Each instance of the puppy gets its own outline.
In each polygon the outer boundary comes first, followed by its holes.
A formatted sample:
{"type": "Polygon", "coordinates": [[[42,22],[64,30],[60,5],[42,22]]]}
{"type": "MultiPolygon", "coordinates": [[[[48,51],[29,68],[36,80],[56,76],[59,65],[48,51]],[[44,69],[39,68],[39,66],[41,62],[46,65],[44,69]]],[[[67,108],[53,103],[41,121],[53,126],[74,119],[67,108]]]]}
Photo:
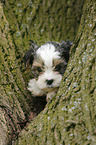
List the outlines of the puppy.
{"type": "Polygon", "coordinates": [[[72,42],[70,41],[62,41],[62,43],[54,42],[48,42],[43,45],[39,46],[38,46],[33,42],[32,41],[31,49],[27,52],[26,53],[24,57],[26,66],[28,68],[31,63],[32,67],[32,71],[34,72],[35,76],[35,78],[34,79],[30,79],[28,85],[28,90],[32,93],[34,97],[39,96],[44,96],[46,95],[47,102],[49,101],[51,97],[55,95],[60,85],[61,80],[64,73],[66,69],[69,58],[69,51],[72,44],[72,42]]]}

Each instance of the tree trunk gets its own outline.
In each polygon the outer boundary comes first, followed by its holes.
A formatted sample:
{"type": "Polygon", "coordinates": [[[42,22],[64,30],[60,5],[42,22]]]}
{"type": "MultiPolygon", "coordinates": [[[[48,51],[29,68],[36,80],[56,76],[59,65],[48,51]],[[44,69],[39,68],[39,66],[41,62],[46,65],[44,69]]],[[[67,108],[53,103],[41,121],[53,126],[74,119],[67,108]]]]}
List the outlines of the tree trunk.
{"type": "MultiPolygon", "coordinates": [[[[4,10],[4,14],[1,4],[0,7],[0,73],[0,108],[0,118],[1,122],[0,127],[0,144],[3,145],[10,144],[14,144],[14,140],[12,143],[10,140],[17,136],[26,123],[29,115],[32,114],[33,117],[37,115],[44,107],[46,102],[39,98],[35,100],[31,98],[30,94],[26,89],[28,80],[32,77],[31,70],[25,71],[24,63],[22,59],[26,50],[28,50],[29,44],[30,39],[40,44],[50,40],[57,41],[69,39],[73,41],[77,32],[78,28],[84,0],[70,1],[72,0],[56,1],[48,1],[42,0],[32,2],[29,0],[19,2],[14,0],[13,1],[9,0],[5,1],[2,0],[4,10]],[[19,122],[25,123],[20,125],[19,122]]],[[[65,74],[59,90],[57,96],[53,98],[51,102],[47,105],[42,113],[40,113],[28,127],[28,131],[23,131],[17,143],[18,144],[75,144],[75,143],[80,144],[95,143],[96,127],[95,129],[96,123],[96,109],[95,105],[96,101],[95,92],[95,43],[96,30],[95,28],[96,24],[95,13],[96,1],[87,0],[84,9],[80,27],[79,31],[71,51],[70,61],[65,74]]]]}
{"type": "Polygon", "coordinates": [[[58,145],[62,144],[63,145],[74,144],[78,144],[83,145],[88,144],[95,145],[96,143],[96,91],[95,86],[96,86],[95,82],[96,66],[95,58],[96,60],[96,40],[95,42],[96,34],[96,1],[91,0],[87,0],[84,6],[83,13],[79,29],[79,31],[73,46],[71,50],[71,55],[69,63],[67,69],[65,73],[59,90],[57,95],[49,102],[42,113],[41,113],[28,125],[27,130],[23,130],[21,135],[17,143],[19,145],[25,144],[29,145],[34,144],[38,145],[36,144],[58,145]]]}

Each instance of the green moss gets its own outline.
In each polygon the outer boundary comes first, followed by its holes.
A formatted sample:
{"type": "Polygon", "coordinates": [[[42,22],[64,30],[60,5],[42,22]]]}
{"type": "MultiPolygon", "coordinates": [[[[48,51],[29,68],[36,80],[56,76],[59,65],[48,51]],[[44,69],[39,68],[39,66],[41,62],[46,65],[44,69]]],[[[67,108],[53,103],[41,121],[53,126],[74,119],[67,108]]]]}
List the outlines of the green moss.
{"type": "Polygon", "coordinates": [[[21,136],[18,141],[18,144],[27,143],[30,145],[32,143],[36,144],[36,145],[41,143],[42,144],[96,144],[95,130],[96,122],[95,118],[96,114],[95,107],[96,100],[94,94],[95,96],[95,78],[94,80],[95,72],[95,59],[96,55],[95,44],[95,30],[96,20],[94,24],[96,6],[95,6],[93,1],[86,1],[84,8],[78,35],[75,42],[75,48],[73,45],[72,52],[75,55],[71,55],[70,61],[69,61],[67,69],[65,73],[59,90],[57,95],[49,102],[43,112],[36,117],[28,126],[28,131],[23,130],[21,134],[21,136]]]}
{"type": "MultiPolygon", "coordinates": [[[[43,43],[50,40],[57,41],[69,39],[74,40],[77,33],[78,28],[83,4],[84,0],[72,1],[71,0],[65,1],[46,1],[44,0],[24,1],[7,0],[9,1],[5,1],[4,8],[5,18],[2,7],[0,5],[0,24],[1,28],[0,31],[1,37],[0,41],[1,47],[0,51],[1,83],[0,90],[1,104],[5,110],[1,110],[2,130],[2,135],[0,140],[2,141],[2,136],[5,144],[6,139],[10,137],[10,134],[13,130],[14,132],[20,129],[16,122],[25,119],[25,114],[29,112],[31,105],[29,108],[28,99],[31,101],[30,96],[27,91],[25,81],[27,82],[31,75],[31,71],[23,73],[22,70],[23,66],[22,61],[23,56],[25,52],[29,46],[29,40],[31,39],[39,44],[43,43]],[[12,120],[9,122],[7,121],[11,118],[12,120]]],[[[96,109],[95,105],[96,101],[95,84],[95,62],[96,54],[95,50],[96,46],[95,42],[96,30],[96,21],[95,17],[96,9],[95,1],[91,1],[87,0],[85,4],[81,21],[78,34],[76,38],[73,46],[71,52],[71,56],[59,90],[57,96],[54,96],[46,106],[44,110],[27,126],[27,130],[23,130],[20,137],[17,142],[18,145],[35,144],[95,144],[96,139],[95,135],[96,131],[96,109]]]]}
{"type": "Polygon", "coordinates": [[[7,1],[5,4],[4,11],[5,9],[5,14],[9,23],[10,23],[10,27],[12,32],[15,32],[15,36],[19,34],[20,39],[19,39],[14,36],[14,39],[16,43],[17,47],[27,46],[28,47],[28,40],[30,39],[37,42],[39,44],[41,44],[47,41],[56,41],[65,40],[67,39],[74,40],[76,34],[78,29],[79,24],[82,11],[83,2],[82,0],[82,4],[80,0],[77,1],[79,2],[71,1],[69,0],[68,2],[64,1],[54,1],[46,2],[45,0],[39,1],[34,0],[34,1],[31,2],[30,0],[25,1],[19,0],[21,1],[14,1],[14,0],[11,2],[12,1],[7,1]],[[11,12],[11,17],[10,15],[11,12]],[[78,13],[77,11],[78,9],[78,13]],[[22,43],[23,41],[23,45],[22,43]]]}
{"type": "Polygon", "coordinates": [[[20,131],[20,126],[16,123],[18,122],[25,119],[25,113],[29,112],[29,107],[30,109],[28,102],[25,100],[28,100],[28,94],[27,92],[27,97],[25,97],[25,89],[26,91],[25,85],[20,69],[18,61],[16,60],[15,51],[15,45],[13,44],[12,37],[10,34],[9,24],[4,15],[2,6],[0,4],[0,108],[1,106],[0,113],[1,113],[0,118],[1,122],[0,123],[1,132],[0,130],[0,144],[7,144],[13,133],[13,134],[17,132],[17,130],[20,131]]]}

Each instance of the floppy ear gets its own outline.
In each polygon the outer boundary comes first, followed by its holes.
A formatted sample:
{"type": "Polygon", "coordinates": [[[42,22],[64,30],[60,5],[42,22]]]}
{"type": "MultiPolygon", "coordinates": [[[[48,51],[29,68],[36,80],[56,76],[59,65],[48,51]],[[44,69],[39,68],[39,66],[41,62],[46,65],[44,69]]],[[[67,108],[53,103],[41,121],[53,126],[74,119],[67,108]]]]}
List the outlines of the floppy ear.
{"type": "Polygon", "coordinates": [[[69,53],[71,45],[72,47],[73,42],[68,40],[69,41],[62,41],[60,45],[61,57],[63,57],[66,61],[67,63],[69,59],[69,53]]]}
{"type": "Polygon", "coordinates": [[[35,52],[38,47],[34,42],[30,40],[30,44],[31,44],[30,48],[26,53],[24,56],[25,65],[28,70],[29,65],[32,65],[33,63],[35,52]]]}

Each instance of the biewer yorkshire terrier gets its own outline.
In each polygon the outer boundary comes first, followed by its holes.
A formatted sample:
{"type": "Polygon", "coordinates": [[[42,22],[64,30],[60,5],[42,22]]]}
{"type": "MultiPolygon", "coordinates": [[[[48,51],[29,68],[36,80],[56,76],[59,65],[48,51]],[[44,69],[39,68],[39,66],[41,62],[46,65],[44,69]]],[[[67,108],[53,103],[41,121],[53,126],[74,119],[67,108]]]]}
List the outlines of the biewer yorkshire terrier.
{"type": "Polygon", "coordinates": [[[57,92],[60,85],[61,80],[64,73],[66,69],[69,58],[69,51],[72,44],[72,42],[70,41],[62,41],[61,43],[55,42],[48,42],[43,45],[39,46],[37,46],[34,42],[30,42],[32,43],[31,47],[28,52],[27,51],[24,57],[26,65],[27,68],[31,63],[32,67],[32,71],[35,73],[35,77],[34,79],[30,79],[28,85],[28,90],[32,93],[33,97],[40,96],[46,96],[47,103],[49,101],[51,97],[55,96],[56,92],[57,92]]]}

